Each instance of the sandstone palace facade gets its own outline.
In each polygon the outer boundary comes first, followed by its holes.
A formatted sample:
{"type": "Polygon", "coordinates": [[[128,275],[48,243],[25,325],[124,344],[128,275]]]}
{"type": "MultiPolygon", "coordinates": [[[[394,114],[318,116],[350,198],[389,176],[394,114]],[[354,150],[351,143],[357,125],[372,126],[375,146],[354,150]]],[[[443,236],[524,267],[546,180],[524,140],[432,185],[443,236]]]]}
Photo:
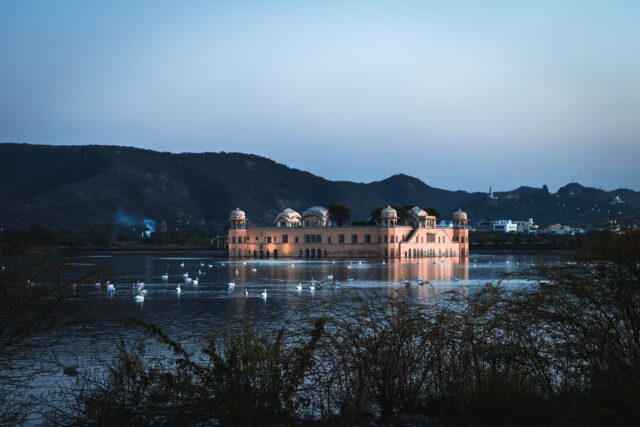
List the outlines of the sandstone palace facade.
{"type": "Polygon", "coordinates": [[[281,257],[312,258],[361,257],[416,258],[467,257],[469,248],[468,240],[467,217],[465,212],[458,210],[453,215],[452,226],[444,227],[436,226],[436,217],[428,215],[426,211],[417,207],[410,209],[404,224],[399,224],[398,212],[390,206],[383,209],[374,226],[333,226],[327,209],[317,206],[307,209],[302,215],[291,209],[286,209],[278,215],[271,227],[248,227],[245,212],[239,209],[232,210],[229,222],[229,256],[234,257],[276,258],[281,257]]]}

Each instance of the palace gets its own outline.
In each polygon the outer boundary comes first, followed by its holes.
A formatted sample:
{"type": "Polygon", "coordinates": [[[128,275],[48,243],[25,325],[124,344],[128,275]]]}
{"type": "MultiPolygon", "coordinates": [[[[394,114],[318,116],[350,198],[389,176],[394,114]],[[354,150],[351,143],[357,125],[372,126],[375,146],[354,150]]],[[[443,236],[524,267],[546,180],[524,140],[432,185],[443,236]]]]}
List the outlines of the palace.
{"type": "Polygon", "coordinates": [[[448,227],[436,226],[436,217],[428,215],[423,209],[416,207],[409,210],[405,221],[401,224],[396,210],[389,206],[383,209],[374,226],[333,226],[328,210],[322,207],[317,206],[307,209],[302,215],[291,209],[285,209],[275,219],[273,227],[248,227],[245,212],[239,209],[232,210],[229,222],[229,256],[234,257],[285,257],[308,258],[366,257],[403,258],[417,258],[468,257],[468,241],[467,214],[460,210],[454,212],[452,226],[448,227]]]}

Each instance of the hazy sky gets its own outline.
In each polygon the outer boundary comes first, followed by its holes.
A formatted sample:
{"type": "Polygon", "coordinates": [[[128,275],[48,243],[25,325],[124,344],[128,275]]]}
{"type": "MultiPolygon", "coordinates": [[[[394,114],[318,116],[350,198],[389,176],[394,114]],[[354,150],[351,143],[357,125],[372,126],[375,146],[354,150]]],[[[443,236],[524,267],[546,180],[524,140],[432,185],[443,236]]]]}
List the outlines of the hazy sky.
{"type": "Polygon", "coordinates": [[[333,179],[372,181],[397,173],[411,174],[434,186],[464,190],[510,189],[518,185],[549,186],[553,189],[570,181],[611,189],[622,186],[640,190],[640,1],[364,1],[203,2],[172,1],[1,1],[0,6],[0,140],[49,144],[118,144],[170,151],[235,151],[253,153],[333,179]]]}

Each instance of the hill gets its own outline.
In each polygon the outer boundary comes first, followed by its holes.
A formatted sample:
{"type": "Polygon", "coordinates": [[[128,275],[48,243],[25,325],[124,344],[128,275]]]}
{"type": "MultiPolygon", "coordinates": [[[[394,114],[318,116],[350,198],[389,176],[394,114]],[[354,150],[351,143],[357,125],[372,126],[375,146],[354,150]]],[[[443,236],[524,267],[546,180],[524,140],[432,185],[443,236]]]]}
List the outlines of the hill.
{"type": "Polygon", "coordinates": [[[236,153],[169,153],[119,146],[51,146],[5,143],[0,145],[0,227],[15,228],[39,224],[60,228],[76,229],[117,223],[136,224],[147,218],[173,226],[187,226],[224,223],[231,209],[238,206],[244,209],[253,224],[270,224],[277,213],[287,206],[302,211],[309,206],[341,203],[352,208],[354,220],[365,219],[373,207],[390,204],[434,207],[447,219],[458,208],[466,209],[472,223],[485,219],[525,219],[532,217],[539,224],[555,222],[577,225],[604,221],[610,216],[629,217],[637,213],[640,206],[640,192],[624,189],[608,191],[569,184],[552,194],[545,188],[520,187],[512,191],[497,193],[498,201],[490,201],[485,193],[473,193],[434,188],[413,177],[399,174],[380,181],[365,183],[328,180],[310,173],[291,168],[260,156],[236,153]],[[615,206],[610,203],[617,195],[626,202],[615,206]]]}

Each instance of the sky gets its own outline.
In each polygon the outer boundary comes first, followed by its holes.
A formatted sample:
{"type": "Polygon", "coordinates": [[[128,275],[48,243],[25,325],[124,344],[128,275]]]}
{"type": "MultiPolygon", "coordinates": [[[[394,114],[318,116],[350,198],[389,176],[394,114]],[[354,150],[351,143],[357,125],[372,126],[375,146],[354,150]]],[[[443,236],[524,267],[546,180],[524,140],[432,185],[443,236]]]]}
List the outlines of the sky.
{"type": "Polygon", "coordinates": [[[111,1],[107,2],[4,0],[0,4],[0,141],[42,144],[95,144],[126,145],[173,152],[219,151],[252,153],[335,180],[376,181],[400,172],[417,177],[431,186],[472,191],[507,190],[522,185],[556,188],[571,181],[611,190],[622,186],[640,191],[640,1],[332,1],[111,1]]]}

